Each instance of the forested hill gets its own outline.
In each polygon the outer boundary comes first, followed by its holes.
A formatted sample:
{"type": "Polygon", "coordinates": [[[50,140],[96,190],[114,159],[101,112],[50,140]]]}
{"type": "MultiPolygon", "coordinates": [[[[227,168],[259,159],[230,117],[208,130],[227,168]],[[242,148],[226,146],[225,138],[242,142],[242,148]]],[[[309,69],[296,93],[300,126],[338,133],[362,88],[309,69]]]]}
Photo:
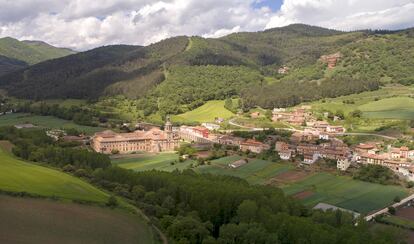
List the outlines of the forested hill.
{"type": "Polygon", "coordinates": [[[179,113],[201,105],[207,100],[222,99],[240,95],[246,108],[258,105],[268,108],[275,106],[287,106],[324,97],[332,97],[369,90],[377,89],[382,84],[389,83],[414,84],[413,56],[414,52],[414,29],[395,31],[375,31],[343,32],[299,24],[289,26],[252,33],[237,33],[216,39],[209,39],[198,37],[174,37],[145,47],[131,46],[109,46],[74,55],[40,63],[5,76],[0,77],[0,88],[6,89],[12,96],[34,99],[65,98],[96,98],[102,96],[122,94],[131,98],[139,98],[149,114],[158,111],[164,113],[179,113]],[[328,60],[331,53],[340,55],[332,67],[328,68],[328,60]],[[279,69],[286,66],[285,74],[280,74],[279,69]]]}

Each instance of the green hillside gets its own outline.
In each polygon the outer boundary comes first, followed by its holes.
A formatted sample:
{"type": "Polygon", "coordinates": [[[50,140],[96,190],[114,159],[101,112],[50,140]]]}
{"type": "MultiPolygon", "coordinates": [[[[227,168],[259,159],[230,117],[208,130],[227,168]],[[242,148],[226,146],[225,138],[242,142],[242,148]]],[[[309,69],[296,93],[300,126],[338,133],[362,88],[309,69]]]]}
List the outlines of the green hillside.
{"type": "Polygon", "coordinates": [[[215,118],[222,118],[227,119],[235,115],[224,107],[224,101],[221,100],[215,101],[209,101],[205,104],[191,111],[171,117],[174,122],[214,122],[215,118]]]}
{"type": "Polygon", "coordinates": [[[108,197],[108,195],[87,183],[79,179],[62,172],[25,162],[15,158],[0,148],[0,190],[15,192],[24,192],[49,197],[55,196],[67,200],[81,200],[105,203],[108,197]]]}
{"type": "Polygon", "coordinates": [[[0,38],[0,54],[7,57],[18,60],[23,61],[30,65],[51,59],[63,57],[75,53],[74,51],[67,49],[54,47],[46,43],[37,41],[21,41],[8,37],[0,38]]]}
{"type": "Polygon", "coordinates": [[[264,108],[283,107],[321,99],[377,90],[384,84],[395,83],[406,85],[414,83],[413,57],[414,51],[413,29],[390,32],[384,31],[367,31],[343,32],[299,24],[289,26],[251,33],[237,33],[216,39],[197,37],[173,37],[145,47],[131,46],[108,46],[54,60],[43,62],[16,73],[0,77],[0,87],[8,91],[9,95],[31,99],[52,99],[67,98],[96,99],[103,96],[123,95],[129,98],[138,99],[138,108],[146,116],[153,114],[180,114],[196,108],[211,100],[221,100],[232,97],[240,97],[243,110],[247,110],[257,106],[264,108]],[[328,54],[341,53],[334,69],[328,69],[327,64],[319,58],[328,54]],[[279,74],[278,69],[283,66],[290,67],[287,74],[279,74]]]}

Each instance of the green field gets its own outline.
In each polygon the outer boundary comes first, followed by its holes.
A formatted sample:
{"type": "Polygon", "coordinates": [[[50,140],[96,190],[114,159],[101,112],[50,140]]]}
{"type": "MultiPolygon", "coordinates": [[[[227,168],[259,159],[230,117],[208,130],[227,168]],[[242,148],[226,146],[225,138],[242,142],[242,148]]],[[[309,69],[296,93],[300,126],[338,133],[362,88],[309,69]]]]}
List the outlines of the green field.
{"type": "Polygon", "coordinates": [[[174,153],[161,153],[156,155],[147,154],[139,155],[135,158],[130,158],[118,159],[112,160],[112,163],[120,167],[137,171],[144,171],[156,169],[157,170],[166,171],[170,172],[176,170],[176,169],[181,170],[187,169],[190,165],[196,163],[190,159],[184,162],[178,162],[178,154],[174,153]],[[174,165],[170,164],[175,161],[174,165]]]}
{"type": "Polygon", "coordinates": [[[404,228],[414,230],[414,221],[396,216],[390,215],[386,215],[382,217],[381,216],[380,222],[381,222],[393,225],[404,228]]]}
{"type": "Polygon", "coordinates": [[[105,208],[69,203],[65,203],[41,199],[19,198],[4,196],[0,196],[0,243],[35,243],[52,244],[59,243],[63,244],[76,243],[121,243],[130,244],[135,243],[150,244],[159,242],[154,240],[154,234],[150,226],[146,224],[142,218],[122,211],[117,211],[105,208]]]}
{"type": "Polygon", "coordinates": [[[4,115],[0,117],[0,126],[12,126],[17,124],[30,123],[42,127],[55,129],[74,128],[80,131],[88,134],[92,134],[96,132],[104,130],[104,128],[87,126],[78,125],[70,121],[61,119],[51,116],[42,116],[26,114],[19,113],[10,114],[4,115]]]}
{"type": "Polygon", "coordinates": [[[414,99],[407,97],[394,97],[371,102],[358,107],[363,113],[364,117],[373,118],[399,119],[414,119],[414,99]]]}
{"type": "Polygon", "coordinates": [[[293,169],[293,166],[290,164],[280,163],[276,163],[258,159],[249,159],[248,163],[238,168],[234,169],[228,167],[228,164],[232,163],[242,158],[243,157],[237,156],[231,156],[223,158],[217,160],[213,160],[210,165],[205,165],[197,167],[194,171],[201,173],[207,173],[219,175],[228,175],[237,177],[242,178],[246,180],[252,184],[264,184],[270,179],[282,173],[293,169]]]}
{"type": "Polygon", "coordinates": [[[51,169],[22,161],[13,157],[13,156],[0,149],[0,190],[15,192],[26,192],[47,197],[55,196],[67,200],[83,200],[103,203],[107,201],[108,195],[87,183],[77,178],[56,170],[51,169]]]}
{"type": "Polygon", "coordinates": [[[327,173],[318,173],[298,182],[283,187],[283,190],[290,195],[305,191],[313,191],[313,195],[302,200],[306,205],[313,206],[320,202],[328,203],[334,205],[347,209],[356,211],[362,213],[367,213],[377,209],[380,209],[392,203],[395,196],[403,197],[408,194],[404,188],[397,186],[388,186],[353,180],[352,178],[343,176],[337,176],[327,173]]]}
{"type": "Polygon", "coordinates": [[[216,117],[227,119],[235,115],[224,107],[224,101],[220,100],[216,100],[214,101],[209,101],[205,104],[193,110],[180,115],[172,116],[172,121],[177,122],[213,122],[216,117]]]}

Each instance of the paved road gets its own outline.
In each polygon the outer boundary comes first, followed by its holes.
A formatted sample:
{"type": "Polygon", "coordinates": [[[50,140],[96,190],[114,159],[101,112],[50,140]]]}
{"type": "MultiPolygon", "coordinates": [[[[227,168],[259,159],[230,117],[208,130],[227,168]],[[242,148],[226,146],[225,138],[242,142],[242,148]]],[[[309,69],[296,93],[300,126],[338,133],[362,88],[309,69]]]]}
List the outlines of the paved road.
{"type": "MultiPolygon", "coordinates": [[[[382,209],[372,214],[368,215],[364,218],[366,221],[370,221],[376,217],[377,216],[388,212],[388,207],[383,209],[382,209]]],[[[414,194],[411,195],[403,199],[399,202],[391,205],[392,207],[396,208],[403,205],[412,200],[414,200],[414,194]]]]}

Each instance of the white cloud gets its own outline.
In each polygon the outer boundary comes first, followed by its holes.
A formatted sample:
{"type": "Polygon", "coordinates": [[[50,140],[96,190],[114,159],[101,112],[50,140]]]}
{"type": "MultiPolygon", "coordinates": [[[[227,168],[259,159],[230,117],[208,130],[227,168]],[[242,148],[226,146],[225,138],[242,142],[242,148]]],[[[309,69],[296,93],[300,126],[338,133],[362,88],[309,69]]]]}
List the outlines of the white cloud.
{"type": "Polygon", "coordinates": [[[362,1],[352,0],[285,0],[280,11],[272,12],[270,8],[264,7],[258,9],[252,8],[253,4],[263,0],[101,0],[97,1],[83,0],[0,0],[0,36],[11,36],[20,39],[33,39],[46,41],[53,45],[68,47],[83,50],[103,45],[114,44],[131,44],[146,45],[168,37],[179,35],[198,35],[208,37],[217,37],[240,31],[256,31],[298,22],[340,29],[349,30],[364,28],[396,28],[407,27],[414,23],[414,0],[366,0],[362,1]]]}
{"type": "Polygon", "coordinates": [[[267,28],[277,27],[292,23],[303,23],[344,30],[369,29],[393,29],[411,27],[414,23],[414,0],[366,0],[362,1],[354,0],[285,0],[280,10],[276,15],[272,17],[266,27],[267,28]]]}

